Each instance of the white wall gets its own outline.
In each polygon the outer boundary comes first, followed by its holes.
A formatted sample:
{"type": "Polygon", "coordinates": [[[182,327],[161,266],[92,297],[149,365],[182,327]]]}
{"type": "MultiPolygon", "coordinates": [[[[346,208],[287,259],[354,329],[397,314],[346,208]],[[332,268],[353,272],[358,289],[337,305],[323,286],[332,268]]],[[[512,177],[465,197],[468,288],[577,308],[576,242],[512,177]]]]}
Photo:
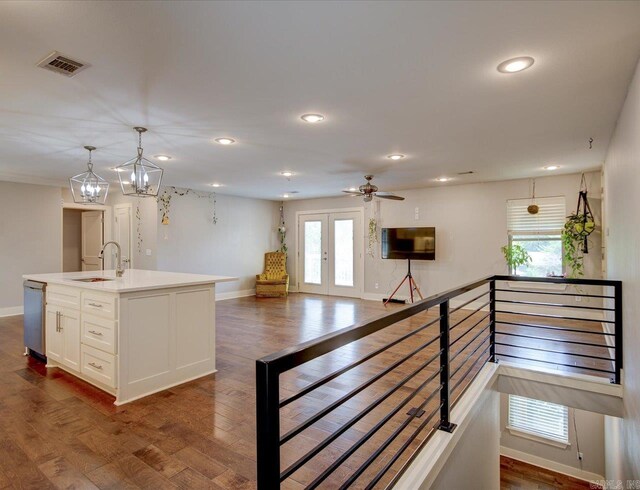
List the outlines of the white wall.
{"type": "MultiPolygon", "coordinates": [[[[379,201],[379,227],[436,226],[436,261],[413,261],[412,271],[424,295],[427,296],[491,274],[508,272],[500,248],[507,243],[506,200],[530,197],[530,179],[475,184],[443,186],[397,192],[405,201],[379,201]],[[414,219],[416,206],[419,210],[419,220],[414,219]]],[[[339,197],[332,198],[290,201],[285,203],[285,217],[288,229],[287,243],[289,248],[288,268],[293,275],[296,252],[295,244],[296,212],[301,211],[365,207],[365,234],[367,233],[369,218],[373,216],[373,203],[363,203],[360,198],[339,197]]],[[[379,259],[380,247],[378,243],[376,258],[365,257],[365,295],[387,296],[406,274],[406,261],[379,259]]],[[[536,197],[565,195],[567,214],[575,211],[580,181],[580,174],[569,174],[536,179],[536,197]]],[[[601,240],[599,231],[591,236],[590,253],[585,261],[586,277],[601,277],[600,249],[601,240]]],[[[600,202],[600,172],[587,173],[589,197],[594,213],[599,214],[600,202]]]]}
{"type": "Polygon", "coordinates": [[[475,417],[466,430],[434,482],[429,488],[436,490],[468,489],[481,490],[494,490],[500,487],[499,454],[499,394],[492,390],[486,392],[483,397],[479,399],[475,417]]]}
{"type": "Polygon", "coordinates": [[[217,286],[217,293],[230,293],[251,294],[255,289],[255,275],[263,271],[264,253],[279,248],[277,230],[279,219],[279,204],[272,201],[242,198],[217,194],[216,204],[217,224],[212,223],[212,204],[208,198],[200,198],[190,194],[185,196],[173,196],[170,205],[170,225],[157,225],[157,266],[159,270],[222,275],[239,277],[239,281],[228,283],[222,283],[217,286]]]}
{"type": "MultiPolygon", "coordinates": [[[[558,464],[574,469],[572,475],[585,478],[585,471],[599,476],[605,476],[604,431],[604,415],[576,409],[569,409],[569,439],[570,447],[562,448],[514,435],[509,432],[506,428],[508,424],[508,394],[501,394],[500,410],[501,414],[500,426],[501,430],[501,447],[519,451],[549,461],[546,467],[554,470],[558,469],[558,464]],[[582,461],[577,460],[577,441],[584,456],[582,461]],[[578,436],[577,440],[574,426],[574,416],[578,436]]],[[[533,460],[528,460],[534,464],[539,461],[533,460]]]]}
{"type": "Polygon", "coordinates": [[[61,228],[62,224],[61,197],[60,187],[32,185],[0,181],[0,315],[13,314],[20,314],[23,302],[22,275],[28,273],[60,272],[61,268],[61,228]]]}
{"type": "MultiPolygon", "coordinates": [[[[636,354],[640,349],[640,329],[637,322],[640,316],[640,221],[637,214],[640,209],[640,67],[639,63],[606,156],[604,173],[606,222],[608,227],[607,246],[607,274],[609,278],[623,280],[623,333],[624,365],[623,382],[625,391],[624,400],[626,416],[619,425],[621,432],[617,437],[607,438],[612,442],[606,451],[620,454],[623,475],[607,475],[615,478],[640,479],[640,365],[636,354]],[[621,441],[621,445],[614,445],[617,440],[621,441]]],[[[613,429],[617,424],[609,424],[613,429]]]]}

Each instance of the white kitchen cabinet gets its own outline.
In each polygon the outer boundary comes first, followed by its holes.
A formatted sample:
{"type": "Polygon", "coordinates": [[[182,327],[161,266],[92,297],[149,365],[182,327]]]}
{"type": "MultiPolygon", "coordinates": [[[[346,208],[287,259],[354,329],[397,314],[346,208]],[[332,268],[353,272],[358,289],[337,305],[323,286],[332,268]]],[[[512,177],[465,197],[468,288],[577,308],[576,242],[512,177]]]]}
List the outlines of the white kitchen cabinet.
{"type": "Polygon", "coordinates": [[[55,305],[48,305],[46,308],[46,321],[45,325],[46,333],[46,353],[48,358],[65,366],[73,370],[80,371],[80,313],[77,309],[55,305]]]}

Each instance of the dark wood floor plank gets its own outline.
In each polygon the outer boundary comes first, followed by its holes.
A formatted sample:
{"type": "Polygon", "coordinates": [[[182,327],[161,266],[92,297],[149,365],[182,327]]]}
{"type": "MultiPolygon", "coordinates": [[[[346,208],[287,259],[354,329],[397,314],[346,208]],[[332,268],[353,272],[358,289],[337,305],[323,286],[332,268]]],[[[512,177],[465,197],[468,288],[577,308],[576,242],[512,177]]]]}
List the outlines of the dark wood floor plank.
{"type": "MultiPolygon", "coordinates": [[[[380,302],[299,294],[275,299],[242,298],[217,302],[217,373],[119,407],[113,406],[113,397],[59,369],[47,369],[42,363],[22,355],[22,316],[0,318],[0,488],[7,485],[47,489],[84,476],[99,488],[254,488],[256,475],[255,422],[255,359],[396,309],[397,304],[385,309],[380,302]]],[[[432,327],[361,365],[283,409],[281,417],[282,432],[292,428],[437,334],[437,327],[432,327]]],[[[291,395],[323,376],[435,318],[436,312],[431,310],[312,361],[281,376],[281,397],[291,395]]],[[[434,352],[435,347],[417,355],[319,421],[282,448],[283,467],[300,457],[373,401],[434,352]]],[[[368,429],[412,392],[436,367],[427,368],[336,440],[304,468],[282,484],[285,489],[298,490],[358,441],[368,429]]],[[[406,417],[406,410],[420,403],[438,385],[436,379],[326,481],[325,488],[338,487],[406,417]]],[[[453,330],[461,333],[477,320],[478,313],[453,330]]],[[[506,471],[503,487],[523,478],[506,471]]],[[[540,477],[537,486],[558,484],[557,480],[540,477]]],[[[544,347],[546,341],[537,339],[531,345],[544,347]]],[[[455,312],[452,323],[468,312],[455,312]]],[[[375,463],[381,465],[390,455],[386,453],[375,463]]],[[[402,463],[403,458],[390,471],[392,476],[402,463]]],[[[462,355],[453,364],[456,368],[466,356],[462,355]]],[[[399,448],[400,438],[389,449],[399,448]]],[[[419,421],[411,422],[408,433],[419,421]]],[[[425,408],[435,407],[435,400],[425,408]]],[[[354,488],[363,487],[359,480],[354,488]]]]}
{"type": "Polygon", "coordinates": [[[65,489],[76,488],[85,490],[93,490],[98,488],[83,474],[77,470],[63,457],[59,457],[42,464],[38,466],[40,470],[57,489],[65,489]]]}

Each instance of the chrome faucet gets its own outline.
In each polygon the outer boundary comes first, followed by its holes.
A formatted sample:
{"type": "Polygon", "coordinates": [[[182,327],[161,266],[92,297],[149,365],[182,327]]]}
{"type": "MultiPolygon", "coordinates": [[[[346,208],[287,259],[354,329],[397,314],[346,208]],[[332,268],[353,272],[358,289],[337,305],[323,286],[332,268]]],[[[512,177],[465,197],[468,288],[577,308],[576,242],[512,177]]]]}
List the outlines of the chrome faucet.
{"type": "Polygon", "coordinates": [[[115,241],[109,241],[104,244],[98,258],[102,259],[103,257],[105,248],[110,244],[114,244],[117,248],[116,257],[117,261],[116,272],[116,277],[122,277],[124,273],[124,269],[122,264],[121,255],[121,248],[120,244],[115,241]]]}

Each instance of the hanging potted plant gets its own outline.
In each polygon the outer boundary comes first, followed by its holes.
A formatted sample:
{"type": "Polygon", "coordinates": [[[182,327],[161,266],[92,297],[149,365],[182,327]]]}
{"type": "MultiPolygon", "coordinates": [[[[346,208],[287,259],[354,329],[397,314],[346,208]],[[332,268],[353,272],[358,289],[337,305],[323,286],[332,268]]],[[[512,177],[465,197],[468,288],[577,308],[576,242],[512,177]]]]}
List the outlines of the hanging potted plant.
{"type": "Polygon", "coordinates": [[[574,278],[584,275],[584,254],[588,254],[588,236],[596,229],[596,223],[587,198],[587,191],[585,178],[583,173],[581,181],[581,185],[576,212],[569,215],[563,229],[561,237],[563,246],[563,252],[565,261],[571,271],[569,276],[574,278]]]}
{"type": "Polygon", "coordinates": [[[509,268],[509,272],[515,274],[519,266],[524,265],[532,261],[531,257],[527,251],[524,247],[518,244],[509,244],[511,245],[506,245],[501,248],[503,254],[506,262],[509,268]]]}

